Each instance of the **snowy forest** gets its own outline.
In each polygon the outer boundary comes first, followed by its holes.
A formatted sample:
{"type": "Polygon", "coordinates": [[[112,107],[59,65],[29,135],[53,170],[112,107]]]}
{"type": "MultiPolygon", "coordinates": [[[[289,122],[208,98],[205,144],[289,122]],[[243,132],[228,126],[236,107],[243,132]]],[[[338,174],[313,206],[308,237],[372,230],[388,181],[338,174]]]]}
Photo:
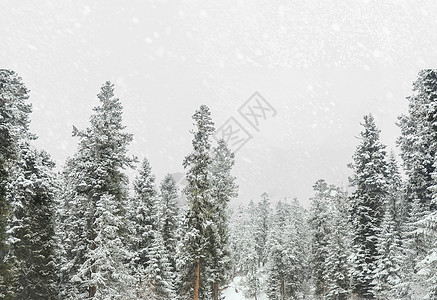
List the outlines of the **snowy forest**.
{"type": "Polygon", "coordinates": [[[192,149],[181,163],[185,170],[186,187],[181,190],[170,173],[158,183],[148,159],[128,156],[129,148],[134,139],[123,124],[123,108],[112,82],[104,82],[97,96],[100,103],[90,113],[89,126],[83,130],[73,126],[72,135],[77,141],[77,150],[57,172],[49,153],[32,145],[36,137],[29,129],[32,109],[29,90],[15,71],[2,69],[0,76],[0,299],[91,299],[207,300],[264,299],[275,300],[298,299],[437,299],[437,70],[420,70],[408,99],[408,112],[395,120],[401,133],[397,140],[399,157],[381,142],[379,129],[371,113],[363,116],[361,132],[357,132],[356,150],[351,154],[350,167],[352,175],[347,186],[335,186],[321,179],[312,184],[314,192],[309,209],[305,209],[296,198],[272,201],[266,192],[257,199],[239,199],[236,178],[231,174],[236,158],[224,140],[212,140],[215,129],[209,108],[202,104],[192,115],[193,128],[185,137],[192,140],[192,149]],[[126,170],[136,168],[136,176],[130,184],[126,170]]]}

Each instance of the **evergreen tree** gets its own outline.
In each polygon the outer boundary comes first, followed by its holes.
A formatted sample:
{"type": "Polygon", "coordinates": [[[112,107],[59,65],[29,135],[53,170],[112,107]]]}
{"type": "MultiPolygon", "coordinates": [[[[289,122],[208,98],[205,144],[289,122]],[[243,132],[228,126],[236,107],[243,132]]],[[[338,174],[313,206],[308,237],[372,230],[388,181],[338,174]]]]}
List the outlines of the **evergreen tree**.
{"type": "Polygon", "coordinates": [[[10,169],[13,165],[19,154],[19,139],[31,138],[28,128],[29,126],[29,115],[31,111],[31,105],[26,101],[29,97],[29,91],[25,86],[20,77],[14,72],[10,70],[0,69],[0,297],[4,296],[4,292],[10,284],[9,280],[11,275],[9,272],[10,267],[6,263],[4,259],[7,253],[7,241],[8,237],[6,231],[8,217],[10,208],[6,198],[8,190],[7,185],[10,180],[10,169]]]}
{"type": "Polygon", "coordinates": [[[347,299],[350,293],[350,279],[349,274],[350,266],[349,262],[351,239],[348,209],[346,193],[339,188],[332,185],[329,187],[330,211],[330,236],[328,242],[327,249],[328,255],[326,259],[327,292],[326,299],[341,300],[347,299]]]}
{"type": "Polygon", "coordinates": [[[319,298],[324,298],[327,292],[327,283],[328,279],[327,274],[328,270],[326,264],[327,258],[329,254],[328,246],[331,233],[330,221],[329,200],[329,193],[330,191],[326,182],[322,179],[316,182],[313,187],[315,194],[312,199],[311,214],[309,222],[312,232],[312,242],[311,240],[312,258],[311,267],[314,274],[315,295],[319,298]]]}
{"type": "MultiPolygon", "coordinates": [[[[421,283],[418,290],[421,292],[420,297],[427,300],[436,299],[437,297],[437,212],[434,211],[416,223],[417,227],[416,234],[423,236],[424,239],[427,244],[427,251],[423,258],[417,261],[416,268],[417,266],[417,271],[418,283],[421,283]]],[[[417,289],[417,283],[414,287],[417,289]]]]}
{"type": "Polygon", "coordinates": [[[108,194],[104,194],[97,199],[95,205],[93,231],[95,234],[92,247],[86,252],[84,264],[79,271],[79,276],[85,277],[89,274],[90,277],[87,281],[88,285],[95,288],[95,293],[92,297],[99,299],[127,299],[127,295],[131,294],[131,289],[134,283],[129,271],[125,263],[130,256],[129,251],[125,245],[120,231],[125,227],[125,216],[120,213],[120,209],[114,195],[108,194]],[[88,270],[92,270],[90,274],[88,270]]]}
{"type": "Polygon", "coordinates": [[[75,299],[80,295],[87,296],[87,286],[77,275],[79,269],[84,262],[88,241],[86,234],[87,220],[84,216],[87,211],[88,201],[83,188],[79,186],[81,179],[81,171],[78,167],[79,160],[68,159],[66,163],[61,180],[61,190],[59,202],[57,206],[56,231],[57,239],[59,242],[58,257],[60,264],[60,295],[61,299],[75,299]]]}
{"type": "Polygon", "coordinates": [[[193,145],[193,151],[184,159],[183,166],[187,169],[186,176],[188,184],[184,190],[188,203],[188,209],[185,218],[183,228],[184,234],[179,252],[179,258],[178,267],[180,278],[179,296],[183,299],[193,299],[195,300],[207,298],[209,289],[207,280],[204,276],[208,269],[206,265],[210,256],[208,252],[209,234],[214,231],[211,228],[214,220],[212,219],[214,206],[211,196],[211,176],[210,172],[211,160],[210,152],[211,148],[211,143],[210,138],[214,131],[214,125],[211,119],[209,108],[203,104],[193,115],[195,123],[196,130],[192,132],[194,134],[193,145]]]}
{"type": "Polygon", "coordinates": [[[174,178],[169,174],[167,174],[160,184],[160,200],[158,208],[159,214],[159,218],[160,230],[167,253],[170,254],[169,260],[171,268],[171,272],[176,273],[176,260],[175,256],[177,247],[178,237],[177,233],[179,226],[178,190],[174,178]]]}
{"type": "MultiPolygon", "coordinates": [[[[254,245],[253,222],[250,217],[249,211],[250,209],[250,205],[255,206],[251,199],[249,206],[239,205],[236,211],[232,217],[230,227],[230,240],[232,256],[233,270],[233,276],[240,276],[245,275],[249,268],[247,260],[248,254],[253,247],[254,250],[254,245]]],[[[257,258],[255,253],[253,258],[256,266],[257,266],[257,258]]]]}
{"type": "Polygon", "coordinates": [[[213,299],[218,300],[220,295],[220,286],[225,280],[228,273],[231,268],[231,258],[229,241],[228,216],[228,204],[231,199],[237,196],[237,191],[238,187],[235,183],[235,178],[231,174],[231,170],[234,164],[234,154],[228,148],[224,140],[219,140],[217,147],[213,149],[211,169],[211,194],[213,205],[214,219],[214,223],[211,227],[214,231],[210,240],[210,253],[211,257],[210,262],[210,275],[213,282],[213,299]]]}
{"type": "MultiPolygon", "coordinates": [[[[417,272],[416,281],[416,287],[419,283],[423,283],[419,286],[424,290],[421,295],[423,299],[433,299],[437,298],[437,222],[437,211],[434,210],[418,221],[414,224],[416,228],[414,235],[420,237],[426,251],[423,256],[418,257],[416,267],[417,272]]],[[[437,205],[437,183],[433,183],[429,188],[432,194],[431,206],[437,205]]],[[[433,180],[437,182],[437,168],[436,168],[431,175],[433,180]]],[[[437,161],[433,166],[437,167],[437,161]]]]}
{"type": "Polygon", "coordinates": [[[257,217],[255,226],[255,247],[258,257],[258,266],[264,266],[267,260],[267,251],[266,247],[268,234],[270,227],[270,201],[266,192],[261,195],[261,200],[258,204],[257,211],[257,217]]]}
{"type": "Polygon", "coordinates": [[[308,212],[302,207],[297,198],[293,198],[290,204],[287,204],[287,211],[289,211],[291,221],[289,226],[286,230],[286,240],[288,240],[287,244],[291,245],[288,251],[288,257],[290,258],[289,265],[289,275],[288,275],[290,283],[288,286],[288,293],[299,299],[304,299],[309,297],[309,288],[310,270],[309,266],[310,248],[310,229],[308,225],[308,212]]]}
{"type": "Polygon", "coordinates": [[[403,238],[404,249],[408,264],[402,268],[402,288],[412,297],[423,298],[427,295],[433,299],[433,286],[432,281],[435,277],[433,272],[429,272],[428,266],[432,266],[432,259],[428,260],[435,249],[432,238],[433,234],[432,225],[434,213],[437,208],[437,203],[435,199],[436,173],[437,129],[437,71],[432,69],[427,69],[419,72],[417,80],[413,84],[413,95],[408,98],[409,104],[408,114],[400,117],[401,136],[398,141],[401,149],[405,172],[407,176],[406,190],[407,198],[407,221],[404,227],[405,234],[403,238]]]}
{"type": "Polygon", "coordinates": [[[57,299],[55,284],[57,280],[56,271],[53,213],[53,205],[56,189],[54,177],[52,170],[54,164],[47,153],[43,151],[39,152],[30,146],[29,142],[37,137],[29,132],[29,115],[31,111],[31,105],[26,103],[29,92],[24,85],[21,78],[11,70],[0,70],[0,297],[8,299],[28,299],[34,297],[41,299],[57,299]]]}
{"type": "Polygon", "coordinates": [[[157,194],[155,186],[155,177],[151,172],[151,168],[148,160],[144,157],[139,173],[134,182],[134,196],[131,205],[131,211],[135,214],[132,216],[135,235],[133,239],[132,251],[134,255],[132,259],[134,275],[138,279],[139,289],[142,289],[141,284],[142,286],[141,278],[145,276],[148,263],[148,253],[153,242],[153,238],[158,228],[157,194]]]}
{"type": "Polygon", "coordinates": [[[252,297],[257,299],[262,289],[261,282],[261,273],[258,264],[258,256],[255,249],[255,227],[257,216],[257,208],[252,199],[247,206],[239,206],[231,221],[230,232],[230,240],[232,252],[233,266],[233,276],[243,276],[242,280],[243,292],[246,297],[252,297]]]}
{"type": "Polygon", "coordinates": [[[98,95],[101,104],[95,108],[90,120],[91,126],[82,132],[73,127],[73,135],[79,137],[78,151],[72,158],[68,160],[64,175],[65,185],[68,189],[64,190],[62,207],[70,210],[60,215],[67,216],[64,220],[71,220],[72,224],[64,224],[59,228],[70,232],[59,235],[68,237],[68,246],[62,251],[68,256],[64,261],[63,270],[65,270],[63,277],[65,293],[68,286],[73,286],[68,296],[72,298],[83,297],[102,299],[106,291],[118,291],[113,297],[127,299],[127,292],[129,283],[127,271],[123,266],[129,258],[126,248],[128,229],[126,214],[127,194],[127,177],[122,171],[127,167],[133,167],[134,159],[127,156],[127,146],[132,140],[132,135],[124,132],[125,128],[122,124],[122,107],[118,98],[114,98],[114,88],[110,82],[106,82],[98,95]],[[99,257],[99,252],[104,255],[106,260],[113,263],[112,268],[104,263],[99,257]],[[111,243],[105,246],[102,241],[111,243]]]}
{"type": "Polygon", "coordinates": [[[268,258],[266,267],[267,277],[266,296],[270,299],[304,299],[308,297],[308,291],[306,287],[308,276],[308,263],[309,229],[306,224],[307,220],[305,216],[305,212],[296,199],[290,204],[279,201],[276,207],[276,211],[272,228],[269,233],[268,244],[268,258]]]}
{"type": "Polygon", "coordinates": [[[169,260],[169,255],[164,244],[164,241],[159,231],[155,231],[152,243],[148,250],[148,263],[146,269],[143,287],[144,291],[139,296],[145,299],[152,300],[173,300],[175,297],[171,267],[171,264],[169,260]]]}
{"type": "Polygon", "coordinates": [[[353,157],[354,163],[350,165],[354,172],[351,183],[355,189],[350,200],[351,202],[351,216],[353,235],[353,265],[352,276],[354,285],[353,292],[360,297],[366,299],[374,299],[375,296],[373,292],[374,285],[373,280],[375,272],[378,254],[377,247],[377,238],[380,232],[380,227],[383,216],[384,203],[387,195],[387,168],[385,147],[379,140],[379,130],[376,126],[372,115],[365,116],[363,125],[364,129],[361,133],[360,142],[353,157]]]}
{"type": "Polygon", "coordinates": [[[377,246],[378,256],[377,267],[375,271],[375,290],[374,294],[380,299],[395,299],[399,294],[395,289],[401,282],[400,273],[401,275],[401,268],[405,267],[404,257],[404,252],[402,249],[402,233],[401,229],[404,221],[404,208],[401,177],[400,176],[394,154],[391,152],[389,157],[387,173],[387,194],[384,215],[381,226],[381,231],[378,237],[378,248],[377,246]]]}
{"type": "Polygon", "coordinates": [[[407,98],[409,102],[408,115],[401,115],[399,125],[401,129],[401,136],[398,141],[401,149],[401,155],[403,159],[405,171],[408,177],[407,186],[407,195],[411,211],[411,207],[415,202],[421,208],[415,212],[419,218],[429,210],[435,210],[437,206],[432,203],[432,192],[430,188],[435,182],[431,175],[435,169],[434,164],[437,148],[437,71],[432,69],[427,69],[419,72],[417,80],[413,83],[413,95],[407,98]]]}
{"type": "Polygon", "coordinates": [[[27,140],[20,144],[20,157],[16,164],[11,169],[11,180],[8,186],[8,193],[7,198],[11,208],[8,225],[9,243],[9,251],[6,257],[6,261],[10,268],[12,276],[5,299],[58,299],[57,290],[57,261],[55,256],[54,223],[54,201],[56,190],[55,177],[52,171],[54,165],[46,151],[39,152],[31,147],[27,140]]]}
{"type": "Polygon", "coordinates": [[[282,201],[279,201],[276,206],[273,225],[269,235],[268,244],[267,242],[269,257],[268,255],[267,274],[268,273],[266,294],[270,300],[279,300],[288,298],[286,294],[286,286],[288,283],[288,257],[284,255],[287,251],[286,248],[288,245],[283,233],[286,229],[287,223],[289,221],[289,217],[286,212],[282,201]]]}

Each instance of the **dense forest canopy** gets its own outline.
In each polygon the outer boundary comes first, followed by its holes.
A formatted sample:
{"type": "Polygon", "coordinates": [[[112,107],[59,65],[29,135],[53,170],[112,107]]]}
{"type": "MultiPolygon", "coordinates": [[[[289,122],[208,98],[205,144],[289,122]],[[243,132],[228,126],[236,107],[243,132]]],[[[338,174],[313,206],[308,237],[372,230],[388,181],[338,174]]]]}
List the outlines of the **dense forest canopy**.
{"type": "Polygon", "coordinates": [[[180,191],[174,177],[168,174],[158,183],[148,159],[128,156],[129,147],[134,139],[123,123],[123,107],[111,82],[104,83],[97,96],[99,104],[93,109],[87,129],[73,128],[72,134],[77,140],[77,150],[65,163],[62,172],[56,174],[50,154],[33,146],[36,137],[29,129],[31,111],[30,94],[23,81],[14,71],[1,69],[0,74],[0,299],[181,299],[222,299],[232,286],[241,299],[428,299],[437,299],[437,70],[420,70],[408,99],[408,112],[397,120],[401,133],[397,141],[401,154],[402,166],[380,139],[380,131],[372,114],[364,114],[355,152],[351,153],[349,189],[333,185],[320,178],[314,183],[310,209],[303,208],[297,199],[271,200],[267,193],[246,204],[230,207],[229,203],[238,199],[238,186],[232,172],[236,157],[224,139],[214,140],[215,127],[209,107],[202,104],[192,116],[192,148],[181,163],[185,170],[186,187],[180,191]],[[125,171],[136,168],[137,175],[131,186],[125,171]]]}

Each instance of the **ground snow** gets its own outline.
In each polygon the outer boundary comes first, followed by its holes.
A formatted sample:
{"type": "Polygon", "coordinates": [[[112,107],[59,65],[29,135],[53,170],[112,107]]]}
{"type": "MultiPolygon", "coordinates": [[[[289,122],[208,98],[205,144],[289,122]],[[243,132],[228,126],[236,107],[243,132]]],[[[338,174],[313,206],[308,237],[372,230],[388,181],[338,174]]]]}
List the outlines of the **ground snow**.
{"type": "MultiPolygon", "coordinates": [[[[244,297],[243,293],[243,289],[241,285],[240,284],[242,277],[236,277],[230,284],[228,288],[223,292],[224,298],[226,300],[254,300],[254,297],[248,298],[244,297]]],[[[267,300],[267,298],[264,293],[261,293],[261,294],[257,296],[257,300],[267,300]]]]}

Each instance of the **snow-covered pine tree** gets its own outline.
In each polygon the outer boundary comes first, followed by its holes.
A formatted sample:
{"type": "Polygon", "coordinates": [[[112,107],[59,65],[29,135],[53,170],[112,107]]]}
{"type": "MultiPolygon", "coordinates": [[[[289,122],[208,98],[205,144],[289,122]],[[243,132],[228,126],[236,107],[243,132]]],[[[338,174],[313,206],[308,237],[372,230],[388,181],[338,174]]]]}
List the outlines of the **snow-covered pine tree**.
{"type": "Polygon", "coordinates": [[[405,218],[405,212],[404,197],[402,189],[402,183],[395,156],[393,152],[390,152],[387,168],[387,192],[384,215],[381,226],[381,230],[378,237],[378,244],[377,249],[378,253],[374,284],[375,282],[374,293],[378,299],[398,299],[401,295],[397,289],[401,282],[401,269],[406,267],[405,254],[402,248],[402,229],[405,218]]]}
{"type": "Polygon", "coordinates": [[[249,248],[253,246],[253,242],[251,236],[252,232],[251,231],[250,221],[248,213],[248,208],[244,205],[240,204],[235,211],[230,221],[230,239],[232,259],[233,277],[245,274],[246,269],[246,265],[243,261],[246,255],[249,248]]]}
{"type": "MultiPolygon", "coordinates": [[[[423,240],[426,251],[426,253],[417,260],[416,266],[418,278],[417,282],[422,282],[421,286],[425,288],[422,295],[421,295],[423,299],[437,299],[437,210],[433,210],[414,224],[417,228],[414,235],[421,237],[421,242],[423,240]]],[[[434,182],[429,189],[432,194],[431,207],[437,206],[437,159],[434,164],[435,169],[431,175],[434,182]]]]}
{"type": "Polygon", "coordinates": [[[61,190],[57,208],[56,227],[56,235],[59,242],[58,249],[58,258],[60,265],[60,298],[74,300],[81,294],[86,297],[87,287],[84,281],[77,277],[77,273],[81,265],[84,261],[88,242],[86,235],[87,219],[83,216],[86,213],[89,202],[86,195],[78,186],[81,181],[82,171],[85,166],[78,167],[86,161],[68,159],[62,174],[60,186],[61,190]]]}
{"type": "Polygon", "coordinates": [[[4,299],[58,299],[57,278],[57,262],[55,253],[54,226],[54,200],[57,190],[55,176],[52,170],[54,165],[46,151],[38,151],[32,148],[28,141],[21,141],[19,158],[11,169],[10,181],[7,186],[8,190],[7,197],[11,210],[8,222],[9,250],[5,260],[9,266],[12,274],[6,295],[4,299]]]}
{"type": "Polygon", "coordinates": [[[183,235],[180,245],[178,266],[179,278],[179,283],[178,294],[182,300],[191,299],[197,300],[207,298],[209,288],[207,278],[203,278],[208,268],[207,263],[209,258],[208,247],[209,238],[208,234],[212,232],[211,227],[213,223],[213,202],[211,198],[211,175],[210,171],[211,161],[211,154],[210,156],[211,145],[210,137],[214,132],[214,125],[211,119],[209,108],[203,104],[193,115],[195,130],[193,131],[194,137],[192,142],[193,146],[193,151],[184,159],[183,166],[187,169],[186,176],[188,183],[184,191],[188,202],[188,207],[183,226],[183,235]]]}
{"type": "Polygon", "coordinates": [[[178,190],[175,180],[170,174],[167,174],[161,182],[160,187],[160,193],[158,209],[159,213],[159,220],[160,230],[166,251],[169,255],[169,260],[172,274],[175,275],[176,269],[176,258],[175,256],[177,248],[177,243],[179,238],[177,234],[179,226],[178,190]]]}
{"type": "Polygon", "coordinates": [[[63,224],[58,228],[70,232],[59,236],[67,236],[69,248],[63,249],[63,253],[68,254],[63,266],[64,274],[64,292],[69,285],[73,291],[68,297],[75,299],[80,298],[91,298],[102,299],[104,292],[110,290],[118,290],[120,294],[114,294],[115,298],[129,299],[128,292],[130,282],[128,273],[124,265],[129,258],[126,250],[128,227],[126,215],[127,191],[128,178],[122,171],[127,167],[133,167],[134,158],[127,157],[127,147],[132,140],[132,135],[124,132],[125,126],[122,125],[122,107],[119,99],[114,97],[114,87],[110,82],[106,82],[98,95],[100,105],[94,108],[94,113],[90,119],[91,126],[82,132],[73,127],[73,135],[79,137],[78,151],[67,163],[64,176],[66,189],[63,194],[63,201],[62,208],[71,210],[63,213],[64,220],[71,220],[72,224],[63,224]],[[99,252],[105,253],[106,259],[112,263],[111,272],[105,269],[101,260],[95,255],[99,252]],[[101,243],[106,238],[109,244],[101,243]],[[101,229],[106,226],[106,221],[109,229],[101,229]],[[101,230],[106,230],[103,236],[101,230]]]}
{"type": "Polygon", "coordinates": [[[91,298],[100,299],[135,299],[131,296],[134,282],[126,263],[130,255],[129,249],[124,243],[122,232],[126,225],[125,215],[119,211],[121,208],[115,198],[115,196],[108,193],[102,195],[96,200],[94,213],[93,230],[95,237],[92,242],[93,244],[85,255],[85,261],[82,267],[79,271],[79,276],[84,277],[88,275],[89,270],[92,270],[90,274],[90,278],[87,282],[89,286],[95,287],[95,293],[91,298]]]}
{"type": "Polygon", "coordinates": [[[309,265],[310,249],[310,229],[308,225],[308,212],[301,205],[297,198],[293,198],[290,203],[285,202],[285,206],[290,216],[290,223],[288,227],[285,231],[286,235],[286,244],[289,245],[287,255],[289,259],[289,268],[288,270],[289,284],[286,288],[286,292],[298,299],[307,299],[309,296],[309,286],[310,270],[309,265]]]}
{"type": "Polygon", "coordinates": [[[329,185],[329,197],[330,203],[329,207],[330,215],[330,236],[328,240],[327,250],[328,254],[326,260],[327,292],[326,299],[339,300],[346,300],[350,294],[350,279],[349,275],[350,271],[350,265],[349,261],[351,250],[351,232],[349,220],[348,200],[347,195],[342,189],[333,185],[329,185]]]}
{"type": "Polygon", "coordinates": [[[428,211],[437,209],[437,205],[432,203],[432,193],[430,188],[435,182],[431,175],[435,169],[434,164],[437,148],[437,70],[433,69],[426,69],[419,72],[417,80],[413,83],[413,95],[407,98],[409,102],[408,114],[399,117],[399,124],[401,131],[401,136],[398,141],[401,151],[401,155],[403,159],[405,172],[408,176],[407,185],[407,197],[410,207],[410,211],[412,211],[412,205],[416,203],[419,206],[414,213],[420,218],[428,211]]]}
{"type": "MultiPolygon", "coordinates": [[[[261,270],[259,266],[259,258],[256,249],[256,226],[258,218],[258,209],[252,199],[248,205],[245,212],[246,216],[242,225],[242,232],[240,236],[242,240],[240,244],[240,256],[239,269],[242,275],[245,275],[246,286],[245,295],[248,297],[252,297],[256,300],[258,296],[263,290],[263,286],[261,280],[261,270]]],[[[237,239],[235,242],[240,243],[237,239]]]]}
{"type": "Polygon", "coordinates": [[[257,211],[255,227],[255,247],[258,257],[258,267],[264,266],[267,260],[267,251],[266,247],[268,234],[270,227],[270,219],[271,215],[270,208],[270,201],[266,192],[261,195],[261,200],[257,206],[257,211]]]}
{"type": "Polygon", "coordinates": [[[424,241],[426,242],[428,251],[426,253],[416,264],[418,280],[421,284],[423,290],[419,295],[421,299],[428,300],[437,299],[437,211],[434,211],[422,219],[416,222],[417,229],[415,234],[423,236],[424,241]]]}
{"type": "Polygon", "coordinates": [[[243,254],[241,250],[242,246],[244,228],[248,221],[247,213],[246,212],[246,208],[243,204],[239,204],[237,208],[234,210],[230,220],[229,232],[230,234],[230,246],[232,258],[232,276],[233,278],[240,274],[240,262],[242,258],[243,254]]]}
{"type": "Polygon", "coordinates": [[[286,210],[282,201],[279,201],[276,206],[275,211],[274,220],[269,233],[267,245],[268,249],[267,272],[267,279],[266,294],[269,300],[280,300],[285,299],[291,296],[286,294],[286,287],[288,284],[288,272],[289,264],[288,266],[289,258],[286,254],[288,252],[286,248],[290,246],[285,239],[285,231],[290,217],[286,210]]]}
{"type": "Polygon", "coordinates": [[[408,114],[399,117],[399,125],[401,129],[401,137],[397,140],[400,146],[404,169],[407,176],[406,188],[407,206],[407,221],[405,225],[403,241],[406,245],[407,261],[413,262],[413,267],[403,268],[403,286],[409,293],[414,292],[413,297],[422,297],[426,293],[427,285],[421,275],[426,257],[432,252],[433,246],[423,228],[423,224],[429,224],[428,218],[437,208],[437,204],[433,199],[435,192],[436,179],[434,175],[436,169],[437,137],[437,70],[426,69],[420,71],[417,79],[413,84],[413,95],[407,98],[409,102],[408,114]],[[409,275],[404,269],[410,270],[409,275]]]}
{"type": "Polygon", "coordinates": [[[233,277],[240,276],[242,277],[242,284],[243,294],[247,297],[252,297],[256,299],[261,290],[260,272],[258,266],[258,258],[255,249],[254,228],[256,212],[256,207],[252,199],[247,206],[239,205],[236,211],[231,218],[230,229],[230,240],[232,260],[233,277]]]}
{"type": "Polygon", "coordinates": [[[214,233],[209,241],[210,245],[210,275],[213,282],[212,290],[214,300],[218,300],[221,292],[220,287],[225,281],[231,270],[231,258],[229,240],[228,202],[237,196],[238,187],[235,183],[235,177],[231,175],[231,171],[234,164],[234,155],[229,149],[224,140],[219,140],[217,146],[213,148],[212,161],[210,169],[211,173],[211,194],[213,205],[214,221],[214,233]]]}
{"type": "Polygon", "coordinates": [[[158,228],[157,193],[155,185],[155,176],[152,174],[150,165],[147,159],[144,158],[140,167],[139,174],[134,181],[134,196],[132,199],[130,204],[134,230],[134,237],[132,243],[132,251],[133,253],[132,264],[134,275],[137,279],[137,286],[141,291],[142,287],[142,278],[147,275],[145,274],[148,263],[148,252],[153,242],[153,238],[158,228]]]}
{"type": "Polygon", "coordinates": [[[313,189],[315,194],[312,200],[309,223],[311,230],[311,247],[312,251],[311,260],[311,267],[313,274],[313,278],[315,289],[315,295],[317,298],[324,299],[328,291],[327,286],[328,276],[328,272],[326,264],[327,258],[329,254],[328,246],[331,236],[330,211],[328,206],[332,204],[329,203],[330,191],[326,182],[322,178],[314,184],[313,189]]]}
{"type": "Polygon", "coordinates": [[[268,252],[268,258],[266,266],[267,279],[266,284],[266,294],[269,299],[305,299],[310,296],[306,287],[308,277],[309,233],[304,209],[300,205],[297,199],[293,199],[291,204],[281,201],[277,203],[274,221],[269,232],[267,246],[268,252]]]}
{"type": "Polygon", "coordinates": [[[141,286],[142,290],[138,296],[143,299],[154,300],[172,300],[176,299],[174,288],[174,281],[171,268],[171,264],[169,258],[169,254],[167,251],[160,231],[154,231],[154,235],[152,240],[152,244],[148,249],[148,261],[145,274],[144,281],[141,286]]]}
{"type": "Polygon", "coordinates": [[[20,77],[13,71],[4,69],[0,69],[0,298],[9,284],[8,280],[10,279],[9,269],[4,259],[7,252],[7,236],[6,229],[9,212],[9,206],[6,198],[7,194],[7,185],[10,175],[10,169],[17,157],[19,152],[18,147],[18,141],[23,138],[29,137],[29,115],[31,112],[31,105],[26,101],[29,97],[29,91],[25,86],[20,77]]]}
{"type": "Polygon", "coordinates": [[[385,146],[380,143],[379,136],[380,130],[377,128],[372,115],[366,115],[362,124],[364,128],[360,135],[360,142],[353,156],[354,163],[350,165],[354,172],[353,176],[350,179],[352,187],[355,189],[350,199],[351,219],[353,234],[352,240],[353,246],[352,268],[353,290],[354,294],[365,299],[375,299],[373,291],[374,286],[373,279],[374,278],[378,254],[377,247],[378,237],[383,216],[384,203],[387,196],[387,167],[385,146]]]}

